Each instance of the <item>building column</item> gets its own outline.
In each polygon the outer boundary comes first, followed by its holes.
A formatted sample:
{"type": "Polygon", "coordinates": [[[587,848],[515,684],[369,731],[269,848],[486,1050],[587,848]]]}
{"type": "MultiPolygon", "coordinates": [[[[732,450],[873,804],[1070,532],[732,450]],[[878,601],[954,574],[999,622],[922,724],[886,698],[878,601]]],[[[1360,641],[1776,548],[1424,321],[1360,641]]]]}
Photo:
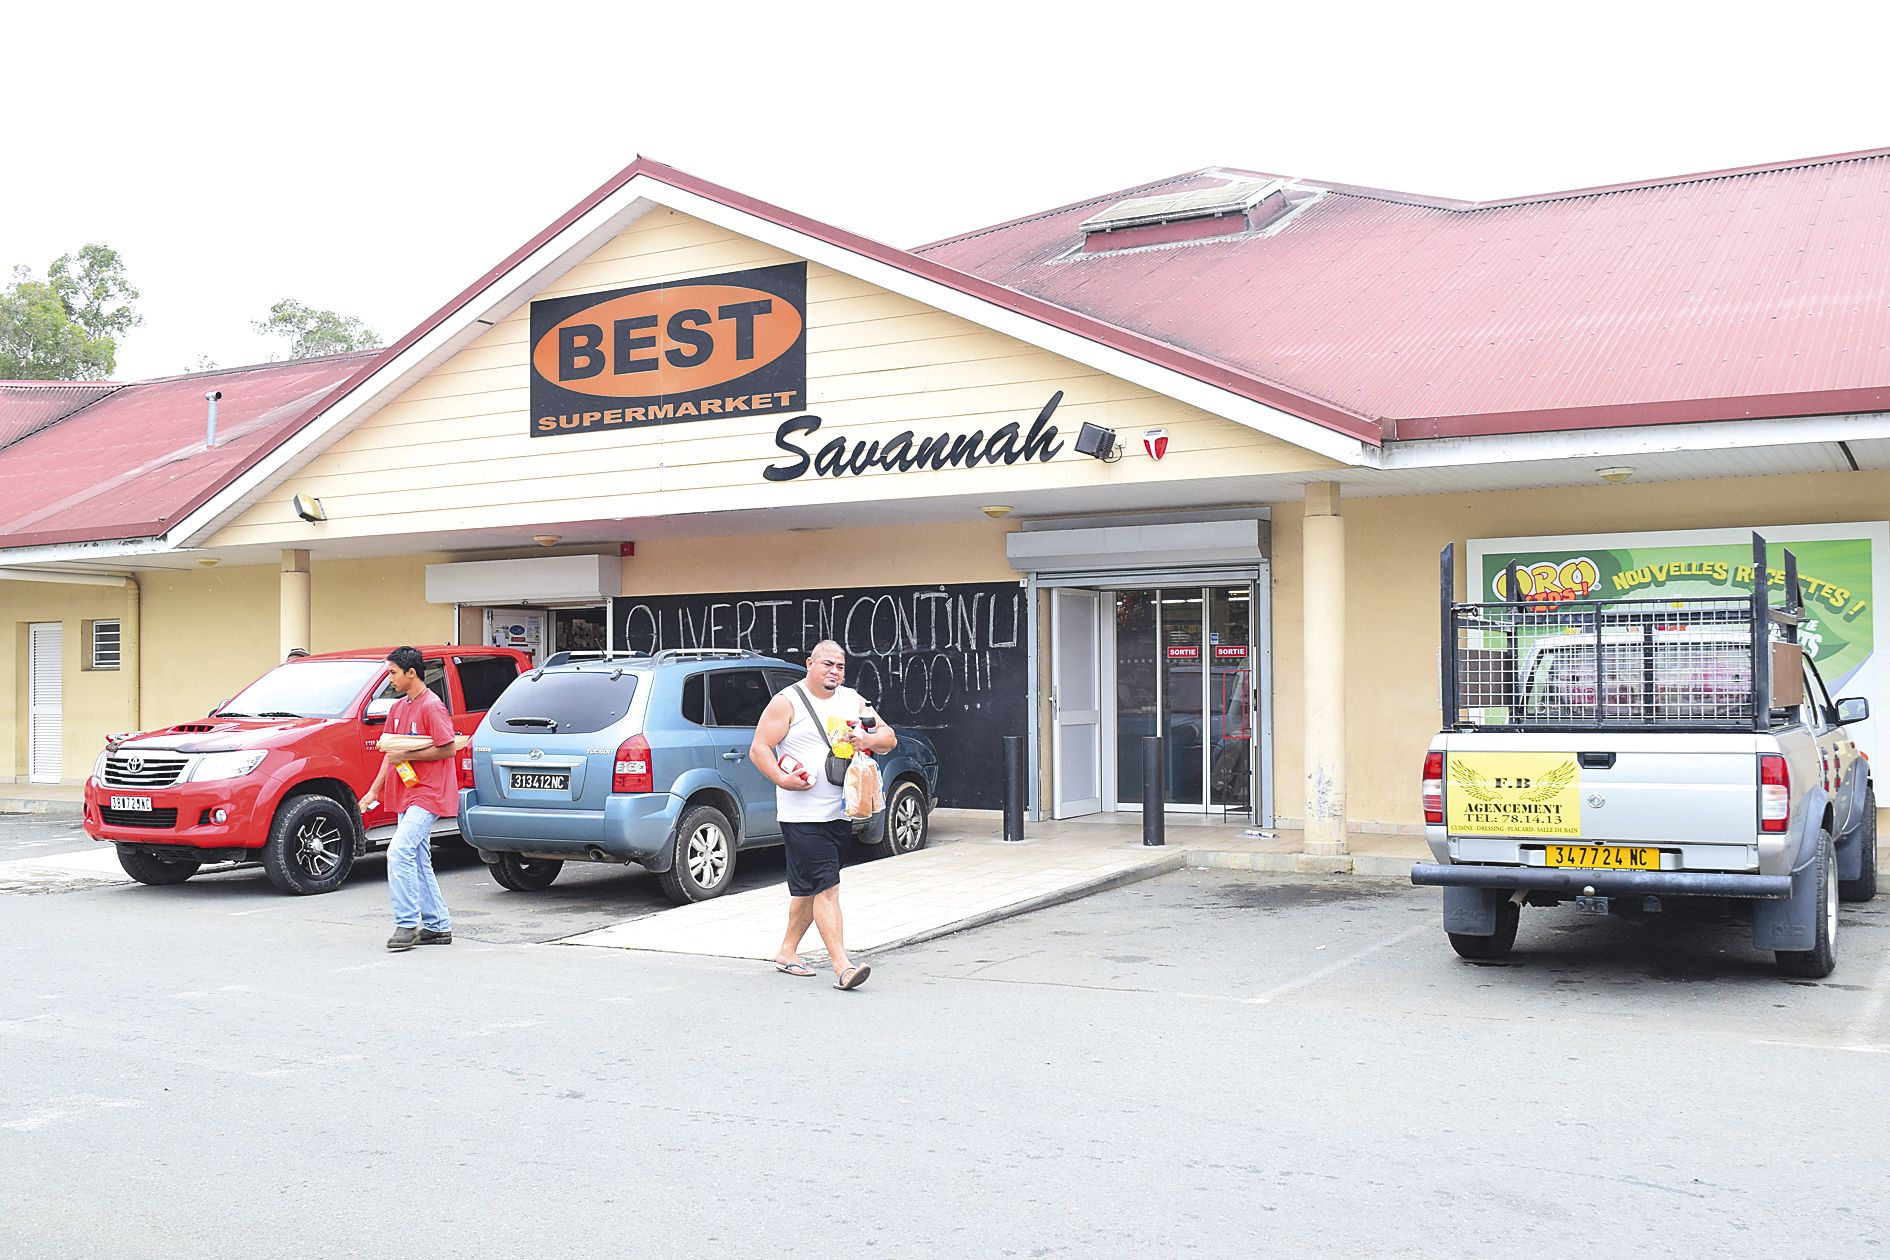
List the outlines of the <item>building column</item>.
{"type": "Polygon", "coordinates": [[[292,649],[310,650],[312,635],[310,553],[305,549],[286,549],[281,552],[279,658],[286,659],[292,649]]]}
{"type": "Polygon", "coordinates": [[[1305,767],[1304,850],[1298,862],[1300,869],[1313,872],[1350,871],[1352,862],[1346,845],[1345,706],[1345,555],[1339,484],[1317,482],[1306,487],[1302,538],[1304,763],[1305,767]]]}

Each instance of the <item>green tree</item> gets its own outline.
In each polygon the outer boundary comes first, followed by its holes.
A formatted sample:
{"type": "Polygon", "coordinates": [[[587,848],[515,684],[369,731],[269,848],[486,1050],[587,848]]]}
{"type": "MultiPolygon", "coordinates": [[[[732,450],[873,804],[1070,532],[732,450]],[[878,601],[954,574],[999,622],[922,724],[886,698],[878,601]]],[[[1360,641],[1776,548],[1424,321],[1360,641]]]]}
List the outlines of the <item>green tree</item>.
{"type": "Polygon", "coordinates": [[[70,317],[91,336],[116,338],[143,322],[132,304],[141,296],[126,279],[123,261],[117,251],[101,243],[89,243],[76,254],[66,254],[55,260],[48,269],[48,282],[64,303],[70,317]]]}
{"type": "Polygon", "coordinates": [[[273,304],[266,319],[253,321],[252,326],[259,334],[288,338],[290,342],[288,359],[295,360],[372,348],[379,344],[379,336],[356,318],[342,316],[334,311],[313,308],[293,298],[287,298],[273,304]]]}
{"type": "Polygon", "coordinates": [[[90,380],[108,378],[115,368],[118,337],[141,322],[134,305],[140,293],[127,282],[122,256],[104,244],[93,243],[53,261],[44,280],[36,278],[26,267],[16,267],[11,284],[0,292],[0,379],[61,380],[90,380]]]}

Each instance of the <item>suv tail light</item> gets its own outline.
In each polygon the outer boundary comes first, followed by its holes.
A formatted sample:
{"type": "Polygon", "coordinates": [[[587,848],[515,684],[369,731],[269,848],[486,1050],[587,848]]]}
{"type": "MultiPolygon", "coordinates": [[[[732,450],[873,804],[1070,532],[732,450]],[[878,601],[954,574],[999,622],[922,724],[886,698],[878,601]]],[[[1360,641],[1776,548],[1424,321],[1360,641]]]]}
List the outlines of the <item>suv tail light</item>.
{"type": "Polygon", "coordinates": [[[456,758],[458,785],[461,789],[470,789],[474,787],[472,756],[470,751],[462,751],[456,758]]]}
{"type": "Polygon", "coordinates": [[[1440,824],[1444,823],[1443,806],[1443,764],[1444,756],[1441,751],[1431,751],[1426,754],[1423,768],[1422,799],[1425,820],[1426,824],[1440,824]]]}
{"type": "Polygon", "coordinates": [[[643,735],[635,735],[622,743],[616,753],[611,789],[613,793],[652,793],[654,776],[650,747],[643,735]]]}
{"type": "Polygon", "coordinates": [[[1790,809],[1790,784],[1786,760],[1782,755],[1764,754],[1759,758],[1760,806],[1760,832],[1781,833],[1786,830],[1790,809]]]}

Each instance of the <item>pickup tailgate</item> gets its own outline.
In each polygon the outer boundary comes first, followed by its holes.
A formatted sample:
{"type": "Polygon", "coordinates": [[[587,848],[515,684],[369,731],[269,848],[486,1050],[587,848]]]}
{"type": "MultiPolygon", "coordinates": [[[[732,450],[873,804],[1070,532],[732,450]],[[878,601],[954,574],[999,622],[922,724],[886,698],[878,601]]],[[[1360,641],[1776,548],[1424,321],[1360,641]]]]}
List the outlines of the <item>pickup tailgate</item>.
{"type": "Polygon", "coordinates": [[[1528,836],[1550,841],[1613,843],[1684,842],[1714,844],[1749,842],[1757,830],[1759,735],[1734,733],[1452,733],[1444,741],[1445,826],[1451,836],[1528,836]]]}

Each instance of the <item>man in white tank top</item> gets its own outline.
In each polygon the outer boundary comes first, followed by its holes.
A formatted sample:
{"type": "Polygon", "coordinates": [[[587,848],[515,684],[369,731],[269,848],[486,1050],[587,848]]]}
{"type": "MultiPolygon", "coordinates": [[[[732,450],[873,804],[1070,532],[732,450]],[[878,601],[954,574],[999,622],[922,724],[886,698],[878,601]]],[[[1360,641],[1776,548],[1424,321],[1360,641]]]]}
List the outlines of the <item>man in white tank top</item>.
{"type": "Polygon", "coordinates": [[[838,888],[840,863],[852,834],[852,822],[844,817],[844,789],[827,781],[823,770],[833,743],[844,740],[878,754],[890,751],[898,742],[892,727],[880,722],[858,692],[844,686],[845,652],[833,641],[821,641],[808,654],[806,680],[775,695],[759,720],[750,752],[751,761],[777,788],[777,813],[782,825],[790,897],[787,931],[774,959],[778,970],[790,975],[811,976],[815,973],[799,960],[798,948],[810,924],[817,927],[834,968],[836,987],[850,991],[866,981],[871,967],[851,964],[845,952],[838,888]],[[790,774],[783,763],[800,768],[790,774]]]}

